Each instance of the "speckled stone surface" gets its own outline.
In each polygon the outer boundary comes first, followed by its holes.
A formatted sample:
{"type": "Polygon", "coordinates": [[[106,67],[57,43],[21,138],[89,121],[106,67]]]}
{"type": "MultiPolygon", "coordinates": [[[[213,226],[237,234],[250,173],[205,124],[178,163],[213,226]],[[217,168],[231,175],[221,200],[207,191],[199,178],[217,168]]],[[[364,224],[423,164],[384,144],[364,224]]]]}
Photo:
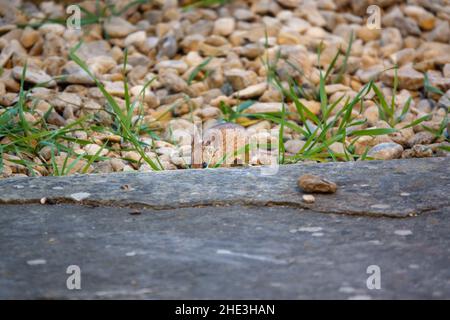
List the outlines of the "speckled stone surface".
{"type": "Polygon", "coordinates": [[[78,203],[113,206],[130,206],[157,209],[171,209],[185,207],[227,205],[271,206],[282,205],[299,208],[307,208],[318,212],[352,214],[356,215],[406,217],[448,206],[450,202],[448,191],[450,184],[450,158],[425,159],[317,164],[304,164],[281,166],[277,174],[268,176],[262,174],[261,168],[235,169],[220,169],[119,174],[58,177],[8,179],[0,181],[0,204],[38,203],[44,196],[51,203],[78,203]],[[315,174],[336,182],[339,190],[332,195],[317,195],[314,205],[306,205],[302,200],[302,191],[296,186],[298,177],[306,173],[315,174]]]}
{"type": "Polygon", "coordinates": [[[261,176],[259,168],[181,171],[160,173],[1,180],[0,187],[0,298],[127,299],[374,299],[401,298],[450,299],[450,252],[449,159],[433,159],[289,166],[281,167],[277,176],[261,176]],[[336,182],[339,186],[336,195],[315,195],[316,203],[309,205],[301,203],[302,193],[296,186],[297,177],[306,172],[321,175],[336,182]],[[68,265],[78,265],[81,270],[81,290],[67,290],[68,265]],[[366,282],[369,276],[367,268],[375,265],[381,269],[381,289],[368,289],[366,282]],[[42,197],[47,197],[47,205],[38,204],[42,197]]]}
{"type": "Polygon", "coordinates": [[[140,215],[130,215],[131,209],[64,205],[44,206],[38,205],[1,206],[0,225],[0,298],[91,299],[337,299],[397,299],[401,298],[450,299],[450,223],[448,207],[441,210],[403,219],[362,217],[333,214],[323,214],[302,209],[285,207],[250,207],[241,206],[190,208],[163,210],[142,210],[140,215]],[[68,290],[66,285],[68,265],[78,265],[81,270],[81,290],[68,290]],[[367,268],[374,265],[380,268],[381,289],[368,290],[366,282],[369,276],[367,268]]]}

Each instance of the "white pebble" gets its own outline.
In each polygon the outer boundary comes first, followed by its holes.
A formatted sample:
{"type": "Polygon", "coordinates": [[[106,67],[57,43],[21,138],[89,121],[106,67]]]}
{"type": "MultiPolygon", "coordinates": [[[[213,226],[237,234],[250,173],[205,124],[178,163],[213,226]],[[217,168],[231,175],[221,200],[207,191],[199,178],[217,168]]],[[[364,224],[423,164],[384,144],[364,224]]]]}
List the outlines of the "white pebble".
{"type": "Polygon", "coordinates": [[[307,203],[314,203],[315,201],[315,197],[312,195],[305,194],[304,196],[303,194],[303,198],[302,196],[304,202],[307,203]]]}

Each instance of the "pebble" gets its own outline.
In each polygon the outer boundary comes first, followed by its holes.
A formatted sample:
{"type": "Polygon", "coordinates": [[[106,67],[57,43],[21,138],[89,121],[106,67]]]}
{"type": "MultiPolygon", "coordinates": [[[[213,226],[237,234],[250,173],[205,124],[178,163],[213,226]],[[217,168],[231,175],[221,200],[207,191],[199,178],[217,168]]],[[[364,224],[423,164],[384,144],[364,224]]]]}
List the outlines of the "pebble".
{"type": "Polygon", "coordinates": [[[267,84],[268,83],[265,82],[253,85],[252,85],[244,89],[238,91],[234,93],[233,94],[232,96],[237,98],[244,99],[249,99],[261,96],[266,90],[267,88],[267,84]]]}
{"type": "Polygon", "coordinates": [[[315,202],[315,197],[312,195],[306,195],[306,194],[302,196],[304,202],[310,204],[315,202]]]}
{"type": "Polygon", "coordinates": [[[340,142],[335,142],[328,146],[328,148],[338,157],[342,157],[346,152],[346,148],[344,144],[340,142]]]}
{"type": "Polygon", "coordinates": [[[299,99],[302,104],[310,111],[314,114],[317,115],[320,113],[321,109],[321,105],[320,103],[316,101],[303,99],[299,99]]]}
{"type": "Polygon", "coordinates": [[[74,62],[70,61],[65,64],[61,70],[61,73],[65,82],[72,84],[82,84],[91,85],[95,83],[93,79],[80,67],[74,62]]]}
{"type": "Polygon", "coordinates": [[[175,93],[183,92],[187,93],[191,91],[190,90],[185,80],[184,80],[180,77],[178,75],[176,71],[172,69],[165,69],[160,71],[159,76],[160,76],[159,80],[166,88],[175,93]]]}
{"type": "Polygon", "coordinates": [[[188,66],[184,61],[178,60],[165,60],[167,61],[162,61],[156,64],[155,67],[156,70],[167,69],[172,69],[176,70],[179,74],[181,74],[187,71],[188,67],[188,66]]]}
{"type": "Polygon", "coordinates": [[[225,71],[224,74],[226,78],[230,83],[234,90],[237,91],[242,90],[248,87],[257,83],[257,76],[255,72],[238,69],[230,69],[232,70],[225,71]]]}
{"type": "Polygon", "coordinates": [[[405,48],[391,55],[391,59],[394,63],[400,65],[398,66],[402,66],[409,63],[413,63],[415,59],[416,55],[415,50],[412,48],[405,48]]]}
{"type": "Polygon", "coordinates": [[[405,14],[414,19],[423,30],[431,30],[435,27],[436,21],[436,19],[433,14],[429,12],[422,7],[414,5],[409,5],[404,8],[404,10],[405,14]]]}
{"type": "Polygon", "coordinates": [[[298,180],[298,185],[303,191],[311,193],[335,193],[337,189],[337,185],[333,182],[318,176],[313,175],[309,174],[306,174],[301,176],[298,180]]]}
{"type": "Polygon", "coordinates": [[[427,36],[427,40],[430,41],[434,41],[439,42],[448,43],[450,39],[450,26],[448,21],[440,21],[436,26],[427,36]]]}
{"type": "Polygon", "coordinates": [[[443,69],[443,74],[445,78],[450,78],[450,63],[449,63],[445,64],[445,65],[443,69]]]}
{"type": "Polygon", "coordinates": [[[23,47],[28,49],[29,48],[33,46],[39,39],[40,36],[38,31],[37,31],[30,27],[26,27],[22,33],[21,38],[20,36],[20,41],[23,47]]]}
{"type": "Polygon", "coordinates": [[[176,54],[178,50],[178,46],[176,38],[171,34],[169,32],[169,34],[162,38],[158,43],[158,58],[166,57],[170,59],[174,57],[176,54]]]}
{"type": "MultiPolygon", "coordinates": [[[[409,66],[405,66],[397,69],[398,85],[400,89],[418,90],[423,87],[424,83],[424,78],[423,74],[417,71],[409,66]]],[[[382,74],[381,79],[386,85],[393,86],[395,75],[395,70],[390,69],[382,74]]]]}
{"type": "Polygon", "coordinates": [[[140,46],[145,45],[145,43],[147,40],[147,35],[145,31],[137,31],[127,35],[124,41],[124,45],[127,47],[133,45],[140,46]]]}
{"type": "Polygon", "coordinates": [[[213,33],[216,34],[223,36],[229,36],[235,29],[235,21],[233,18],[229,17],[224,17],[226,18],[220,18],[215,21],[213,33]]]}
{"type": "MultiPolygon", "coordinates": [[[[225,104],[235,111],[239,104],[250,100],[254,102],[242,115],[231,120],[237,124],[219,125],[220,130],[237,126],[228,137],[234,143],[245,136],[261,141],[278,142],[279,123],[244,116],[250,113],[280,113],[285,108],[287,121],[302,128],[317,128],[311,118],[303,124],[292,99],[284,97],[269,79],[267,62],[279,76],[281,85],[288,89],[288,84],[295,80],[294,91],[302,91],[299,102],[320,119],[322,113],[317,90],[320,80],[320,67],[327,68],[338,50],[344,55],[351,34],[355,37],[341,82],[335,83],[337,72],[331,75],[324,88],[330,105],[345,96],[332,112],[328,122],[342,107],[347,97],[352,100],[364,85],[374,79],[390,104],[395,74],[393,65],[398,64],[398,91],[395,97],[395,117],[399,116],[406,101],[411,98],[410,110],[400,119],[384,119],[378,108],[379,100],[371,91],[355,106],[352,121],[368,121],[348,130],[346,140],[331,144],[328,148],[338,156],[354,144],[355,154],[362,155],[369,149],[368,158],[385,159],[440,156],[447,154],[436,146],[448,143],[450,126],[439,137],[425,130],[423,126],[438,130],[450,105],[450,27],[445,7],[438,3],[429,4],[422,0],[403,2],[389,0],[382,2],[382,29],[370,30],[366,24],[366,9],[373,1],[345,0],[341,1],[261,0],[184,11],[178,1],[160,1],[132,7],[121,16],[109,15],[100,24],[83,26],[86,32],[68,29],[64,24],[44,23],[37,27],[32,26],[41,18],[61,18],[65,15],[63,6],[55,1],[46,1],[31,9],[28,0],[24,0],[22,6],[11,6],[0,31],[0,113],[16,104],[23,70],[26,62],[25,88],[29,91],[25,119],[34,122],[44,120],[51,131],[70,124],[82,117],[89,117],[89,126],[72,133],[74,138],[92,141],[86,145],[73,145],[74,153],[67,158],[72,164],[79,154],[95,155],[98,151],[111,159],[98,159],[88,168],[88,172],[151,171],[147,165],[135,163],[131,159],[141,160],[129,143],[112,129],[115,121],[107,102],[91,77],[69,57],[69,50],[83,40],[76,53],[121,108],[126,108],[123,80],[127,79],[134,110],[131,120],[143,126],[140,138],[148,141],[148,130],[174,145],[153,147],[151,142],[146,148],[153,157],[159,152],[165,169],[188,168],[191,164],[193,123],[201,124],[205,131],[218,125],[228,116],[221,107],[225,104]],[[399,131],[388,135],[353,137],[351,131],[376,127],[387,128],[393,126],[399,131]],[[191,84],[187,83],[192,70],[207,59],[211,59],[191,84]],[[429,113],[429,120],[410,128],[402,128],[429,113]],[[89,130],[90,125],[105,127],[107,132],[97,135],[89,130]],[[424,87],[425,72],[431,85],[442,91],[444,95],[424,87]],[[317,62],[317,48],[322,44],[321,60],[317,62]],[[125,47],[128,52],[127,63],[124,67],[125,47]],[[32,88],[44,82],[47,88],[32,88]],[[25,28],[15,27],[18,20],[25,28]],[[121,159],[128,151],[130,158],[121,159]]],[[[285,125],[283,139],[287,155],[295,155],[302,149],[308,137],[285,125]]],[[[41,146],[26,160],[48,162],[51,156],[48,148],[41,146]]],[[[5,165],[2,177],[31,174],[25,167],[5,165]]],[[[80,173],[87,164],[86,159],[80,159],[66,174],[80,173]]],[[[67,154],[55,154],[55,166],[63,168],[67,154]]],[[[38,175],[53,174],[52,167],[36,170],[38,175]]],[[[341,56],[337,61],[337,71],[342,66],[343,60],[341,56]]],[[[261,164],[269,158],[266,154],[257,163],[261,164]]],[[[4,137],[1,143],[9,143],[8,137],[4,137]]]]}
{"type": "Polygon", "coordinates": [[[108,150],[106,149],[102,149],[102,147],[96,144],[88,144],[84,146],[84,149],[87,154],[91,156],[97,155],[99,156],[103,156],[107,154],[108,152],[108,150]]]}
{"type": "Polygon", "coordinates": [[[439,99],[438,104],[439,106],[448,110],[450,110],[450,89],[439,99]]]}
{"type": "Polygon", "coordinates": [[[377,160],[386,160],[397,159],[401,157],[403,151],[403,147],[399,144],[391,142],[384,142],[386,143],[381,143],[375,146],[368,151],[367,156],[373,158],[377,160]]]}
{"type": "Polygon", "coordinates": [[[255,103],[245,110],[246,113],[268,113],[281,112],[283,107],[283,103],[272,102],[274,103],[255,103]]]}
{"type": "Polygon", "coordinates": [[[429,157],[433,156],[433,150],[428,146],[417,144],[410,149],[404,150],[402,156],[402,158],[422,158],[429,157]]]}
{"type": "Polygon", "coordinates": [[[113,16],[106,20],[104,24],[104,29],[107,34],[111,37],[116,38],[123,38],[136,31],[136,27],[134,26],[126,20],[120,17],[116,16],[113,16]]]}
{"type": "Polygon", "coordinates": [[[431,133],[427,131],[423,131],[417,133],[412,137],[408,140],[408,144],[411,148],[412,147],[416,145],[425,145],[430,144],[434,141],[436,137],[431,133]]]}
{"type": "Polygon", "coordinates": [[[78,49],[77,54],[81,59],[87,60],[94,57],[103,56],[103,57],[108,56],[113,56],[114,49],[113,51],[108,41],[102,40],[98,40],[96,41],[88,42],[81,44],[80,48],[78,49]]]}
{"type": "Polygon", "coordinates": [[[305,144],[305,141],[299,140],[289,140],[284,143],[285,149],[288,152],[292,154],[296,154],[301,151],[301,150],[305,144]]]}
{"type": "MultiPolygon", "coordinates": [[[[30,67],[29,66],[26,70],[24,78],[25,81],[33,84],[37,84],[48,87],[55,86],[56,82],[46,73],[42,70],[35,69],[30,67]]],[[[12,71],[12,74],[16,80],[20,81],[22,77],[24,68],[22,67],[14,67],[12,71]]]]}
{"type": "Polygon", "coordinates": [[[378,121],[380,120],[379,117],[379,111],[378,106],[370,106],[365,110],[363,114],[364,116],[367,120],[369,125],[371,126],[375,126],[378,121]]]}

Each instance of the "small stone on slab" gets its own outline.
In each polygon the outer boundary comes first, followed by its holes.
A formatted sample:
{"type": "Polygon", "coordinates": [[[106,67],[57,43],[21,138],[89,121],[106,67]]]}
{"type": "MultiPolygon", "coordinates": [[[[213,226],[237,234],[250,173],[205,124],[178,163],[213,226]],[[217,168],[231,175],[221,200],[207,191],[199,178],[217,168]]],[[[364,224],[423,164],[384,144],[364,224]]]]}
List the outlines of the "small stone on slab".
{"type": "Polygon", "coordinates": [[[306,192],[315,193],[335,193],[337,189],[337,185],[333,182],[325,179],[321,177],[309,174],[306,174],[301,176],[298,180],[298,186],[306,192]]]}
{"type": "Polygon", "coordinates": [[[304,202],[310,204],[315,202],[315,197],[312,195],[303,195],[303,197],[302,197],[304,202]]]}

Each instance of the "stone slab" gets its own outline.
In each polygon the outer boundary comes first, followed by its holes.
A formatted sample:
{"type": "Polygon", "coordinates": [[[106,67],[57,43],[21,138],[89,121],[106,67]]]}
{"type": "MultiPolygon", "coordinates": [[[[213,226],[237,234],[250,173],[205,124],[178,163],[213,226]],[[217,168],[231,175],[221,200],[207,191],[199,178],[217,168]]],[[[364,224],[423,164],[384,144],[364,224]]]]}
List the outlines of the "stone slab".
{"type": "Polygon", "coordinates": [[[151,173],[8,179],[0,181],[0,298],[129,299],[323,299],[450,298],[449,173],[449,160],[445,158],[432,159],[282,166],[275,176],[263,176],[260,168],[179,171],[151,173]],[[336,182],[340,188],[334,195],[316,195],[316,203],[308,206],[301,201],[302,192],[296,185],[297,178],[304,173],[318,174],[336,182]],[[80,266],[82,273],[82,290],[66,289],[66,267],[74,264],[80,266]],[[366,285],[369,265],[379,266],[381,271],[381,290],[369,290],[366,285]],[[38,204],[43,197],[47,198],[46,205],[38,204]]]}
{"type": "Polygon", "coordinates": [[[339,214],[323,214],[304,209],[280,206],[266,207],[227,206],[160,210],[144,209],[137,216],[133,209],[58,204],[53,206],[31,205],[0,205],[0,298],[43,299],[410,299],[450,299],[450,223],[448,207],[414,217],[399,219],[383,217],[358,217],[339,214]],[[68,265],[78,265],[81,270],[81,290],[68,290],[66,285],[68,265]],[[367,268],[372,265],[380,267],[381,289],[368,289],[366,283],[368,277],[367,268]]]}
{"type": "Polygon", "coordinates": [[[143,173],[128,173],[63,177],[25,178],[6,179],[0,181],[0,204],[13,204],[39,203],[40,199],[46,198],[49,203],[78,203],[96,205],[135,207],[154,209],[173,209],[187,207],[237,205],[256,206],[285,206],[310,209],[317,212],[372,216],[406,217],[449,206],[450,200],[448,193],[450,185],[450,158],[439,158],[314,164],[301,164],[280,166],[278,173],[274,175],[263,175],[262,168],[232,169],[185,170],[143,173]],[[305,173],[318,174],[339,184],[337,193],[329,195],[317,195],[315,204],[309,205],[302,202],[302,192],[297,186],[297,178],[305,173]]]}

